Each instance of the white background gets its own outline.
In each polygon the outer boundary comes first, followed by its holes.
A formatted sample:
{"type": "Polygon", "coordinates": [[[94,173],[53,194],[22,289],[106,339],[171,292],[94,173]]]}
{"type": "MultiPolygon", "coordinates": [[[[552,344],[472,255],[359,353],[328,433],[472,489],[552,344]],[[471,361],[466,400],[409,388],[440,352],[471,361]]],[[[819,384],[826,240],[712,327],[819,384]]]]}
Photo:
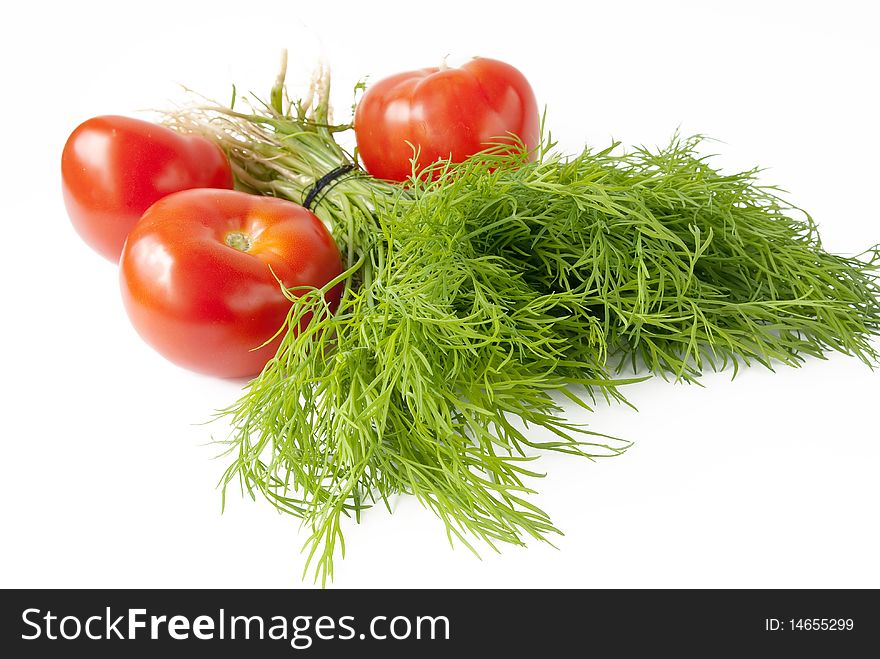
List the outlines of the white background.
{"type": "MultiPolygon", "coordinates": [[[[265,95],[274,77],[279,48],[291,49],[290,80],[304,80],[320,55],[333,64],[338,120],[346,118],[355,80],[482,54],[513,62],[532,82],[555,136],[568,151],[614,138],[653,145],[666,141],[675,129],[713,135],[725,166],[768,166],[765,181],[780,184],[819,220],[827,249],[853,254],[880,240],[878,191],[880,22],[871,2],[700,2],[308,3],[246,2],[57,3],[16,2],[5,7],[0,42],[3,142],[0,156],[2,409],[0,432],[0,587],[301,587],[303,534],[294,521],[234,495],[222,517],[216,484],[225,466],[207,440],[224,430],[196,425],[236,398],[240,384],[193,375],[164,361],[137,339],[120,305],[115,268],[81,243],[67,221],[60,194],[59,158],[67,134],[91,115],[164,107],[181,97],[177,82],[226,100],[231,83],[265,95]]],[[[880,587],[878,375],[850,357],[835,356],[791,369],[705,376],[705,388],[652,381],[628,390],[639,411],[603,406],[587,419],[596,429],[637,440],[626,456],[593,464],[562,456],[547,456],[538,463],[548,474],[535,499],[566,533],[555,548],[537,545],[476,559],[463,548],[449,549],[440,523],[411,500],[399,501],[394,516],[378,509],[347,529],[348,558],[337,562],[336,587],[415,587],[880,587]]]]}

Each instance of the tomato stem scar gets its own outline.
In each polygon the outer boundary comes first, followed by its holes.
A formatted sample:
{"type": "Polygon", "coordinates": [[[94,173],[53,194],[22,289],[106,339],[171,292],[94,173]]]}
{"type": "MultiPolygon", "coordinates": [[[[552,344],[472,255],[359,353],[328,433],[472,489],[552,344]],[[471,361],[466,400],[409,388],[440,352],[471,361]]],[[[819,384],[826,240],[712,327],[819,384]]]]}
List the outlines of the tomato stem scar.
{"type": "Polygon", "coordinates": [[[252,240],[250,236],[243,232],[230,232],[226,234],[225,241],[226,245],[239,251],[248,252],[252,246],[252,240]]]}

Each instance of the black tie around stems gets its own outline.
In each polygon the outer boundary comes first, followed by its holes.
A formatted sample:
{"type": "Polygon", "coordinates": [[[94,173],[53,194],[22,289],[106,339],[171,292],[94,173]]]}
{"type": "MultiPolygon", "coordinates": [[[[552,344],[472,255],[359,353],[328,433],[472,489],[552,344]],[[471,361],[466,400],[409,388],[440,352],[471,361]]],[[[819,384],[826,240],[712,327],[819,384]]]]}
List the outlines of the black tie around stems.
{"type": "Polygon", "coordinates": [[[307,194],[302,205],[307,209],[311,210],[311,206],[321,191],[326,188],[346,174],[354,170],[356,166],[354,163],[348,163],[334,169],[317,179],[312,187],[307,194]]]}

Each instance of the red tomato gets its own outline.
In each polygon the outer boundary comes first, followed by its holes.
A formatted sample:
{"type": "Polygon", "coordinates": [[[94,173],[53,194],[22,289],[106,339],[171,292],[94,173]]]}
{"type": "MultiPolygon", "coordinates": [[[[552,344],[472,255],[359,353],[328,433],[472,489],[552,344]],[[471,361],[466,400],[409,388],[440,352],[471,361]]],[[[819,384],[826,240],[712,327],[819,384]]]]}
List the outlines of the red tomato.
{"type": "Polygon", "coordinates": [[[476,57],[460,68],[429,68],[397,74],[373,84],[367,90],[357,107],[354,124],[359,153],[368,172],[378,178],[402,181],[412,174],[413,145],[419,149],[418,171],[441,158],[458,162],[486,148],[489,143],[510,140],[510,134],[516,135],[530,150],[536,146],[540,137],[539,116],[534,94],[527,80],[517,69],[500,61],[476,57]]]}
{"type": "MultiPolygon", "coordinates": [[[[292,202],[234,191],[201,189],[171,194],[151,206],[131,231],[120,258],[120,280],[125,308],[137,332],[153,347],[172,362],[195,371],[223,377],[255,376],[276,352],[282,337],[255,351],[282,327],[291,304],[284,296],[276,277],[288,287],[301,286],[321,287],[342,272],[341,256],[331,235],[315,214],[292,202]]],[[[336,286],[325,297],[332,310],[337,306],[343,286],[336,286]]]]}
{"type": "Polygon", "coordinates": [[[91,247],[112,261],[118,261],[126,236],[147,208],[167,194],[190,188],[232,188],[233,180],[230,165],[220,148],[203,137],[182,135],[164,127],[140,120],[119,116],[100,116],[88,120],[75,129],[68,139],[62,154],[62,176],[63,194],[68,213],[76,230],[91,247]]]}

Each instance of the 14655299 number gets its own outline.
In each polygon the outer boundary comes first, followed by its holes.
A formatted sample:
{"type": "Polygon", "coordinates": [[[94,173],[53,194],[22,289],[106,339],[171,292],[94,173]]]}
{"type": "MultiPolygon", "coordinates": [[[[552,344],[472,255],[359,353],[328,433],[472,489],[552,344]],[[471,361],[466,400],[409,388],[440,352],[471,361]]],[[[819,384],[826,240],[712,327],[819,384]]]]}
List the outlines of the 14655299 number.
{"type": "Polygon", "coordinates": [[[804,618],[798,619],[790,619],[790,629],[802,631],[849,631],[853,629],[854,625],[853,619],[847,618],[848,619],[804,618]]]}

